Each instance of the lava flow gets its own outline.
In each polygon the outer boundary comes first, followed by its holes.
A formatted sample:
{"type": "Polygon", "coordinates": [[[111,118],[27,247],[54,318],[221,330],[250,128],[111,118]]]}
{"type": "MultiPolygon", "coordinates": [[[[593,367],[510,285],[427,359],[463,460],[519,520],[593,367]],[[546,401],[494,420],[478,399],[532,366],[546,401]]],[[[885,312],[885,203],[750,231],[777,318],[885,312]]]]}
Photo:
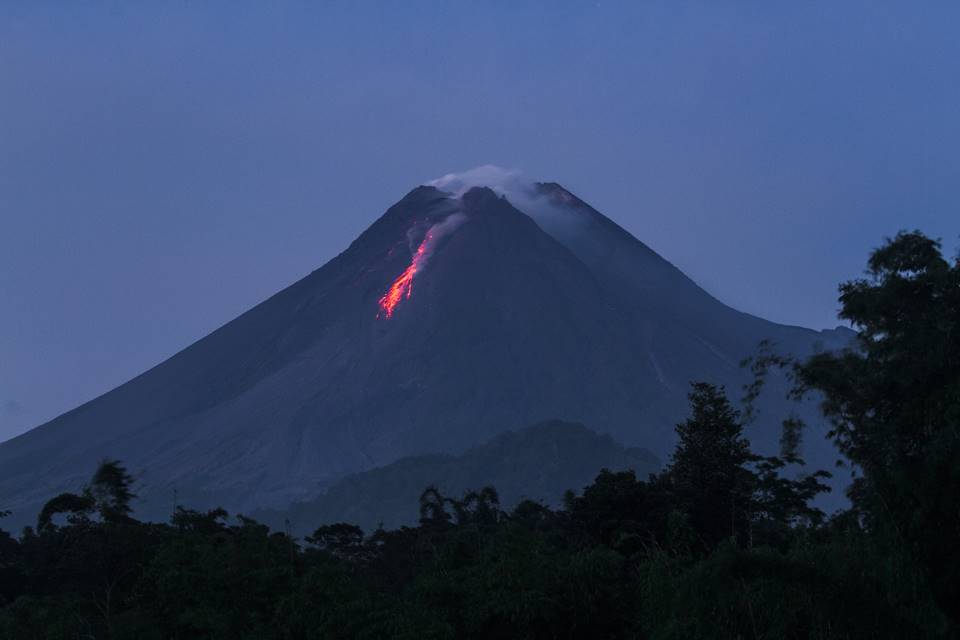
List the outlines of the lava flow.
{"type": "Polygon", "coordinates": [[[410,297],[412,293],[412,286],[414,277],[421,262],[425,256],[427,243],[432,237],[431,232],[429,232],[417,249],[413,256],[411,263],[394,282],[389,289],[379,300],[381,311],[378,317],[390,318],[401,299],[410,297]]]}
{"type": "Polygon", "coordinates": [[[413,281],[418,272],[422,271],[425,267],[434,250],[434,246],[439,239],[456,228],[466,219],[462,213],[456,213],[449,216],[441,222],[430,227],[425,236],[412,256],[411,263],[393,283],[387,291],[379,300],[380,310],[376,317],[390,319],[400,301],[411,297],[413,281]]]}

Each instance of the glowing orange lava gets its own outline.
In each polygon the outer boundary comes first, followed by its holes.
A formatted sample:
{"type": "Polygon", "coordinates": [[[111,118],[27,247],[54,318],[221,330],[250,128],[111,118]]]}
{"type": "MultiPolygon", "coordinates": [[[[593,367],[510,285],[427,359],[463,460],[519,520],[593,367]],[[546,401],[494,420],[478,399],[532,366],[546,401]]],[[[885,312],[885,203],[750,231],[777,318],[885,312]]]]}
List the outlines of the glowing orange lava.
{"type": "Polygon", "coordinates": [[[434,252],[437,244],[441,238],[457,229],[467,219],[464,213],[457,212],[449,215],[429,228],[420,244],[414,252],[410,264],[392,284],[387,291],[379,300],[380,310],[377,314],[377,318],[391,318],[397,306],[403,300],[411,297],[414,278],[423,271],[434,252]]]}
{"type": "Polygon", "coordinates": [[[379,303],[381,310],[377,317],[391,318],[396,307],[403,298],[409,299],[412,293],[412,284],[419,267],[427,254],[427,245],[433,238],[432,231],[428,233],[413,255],[411,263],[393,283],[386,293],[380,298],[379,303]]]}

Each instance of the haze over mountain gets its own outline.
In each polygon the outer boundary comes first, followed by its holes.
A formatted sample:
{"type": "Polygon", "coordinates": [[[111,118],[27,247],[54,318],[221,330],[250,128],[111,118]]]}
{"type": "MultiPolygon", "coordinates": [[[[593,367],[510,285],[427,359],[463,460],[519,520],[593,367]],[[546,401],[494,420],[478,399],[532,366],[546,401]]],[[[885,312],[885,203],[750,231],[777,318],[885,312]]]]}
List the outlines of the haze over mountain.
{"type": "Polygon", "coordinates": [[[512,509],[524,498],[559,508],[566,490],[579,491],[594,480],[599,470],[606,468],[612,471],[633,470],[639,479],[661,470],[661,461],[644,449],[627,448],[578,424],[550,420],[521,430],[503,432],[491,440],[460,455],[430,454],[406,457],[383,467],[350,475],[336,482],[316,498],[291,505],[289,509],[254,512],[253,517],[277,530],[288,528],[298,535],[309,535],[321,523],[349,522],[371,532],[381,525],[386,529],[416,524],[418,519],[418,499],[426,487],[434,486],[445,496],[459,497],[468,491],[487,486],[495,486],[502,508],[512,509]]]}
{"type": "MultiPolygon", "coordinates": [[[[176,500],[194,507],[221,505],[231,511],[283,506],[311,498],[338,479],[413,455],[462,452],[503,432],[550,419],[577,421],[626,445],[644,447],[665,459],[673,445],[673,425],[684,417],[690,380],[724,383],[735,397],[746,378],[738,363],[765,338],[796,355],[845,344],[849,331],[820,332],[774,324],[726,307],[633,236],[556,183],[526,183],[516,175],[487,167],[415,188],[392,207],[335,259],[161,364],[116,389],[0,446],[0,506],[28,520],[51,495],[78,488],[101,458],[119,458],[140,478],[140,516],[166,518],[176,500]]],[[[766,395],[751,435],[760,450],[772,450],[779,436],[775,423],[790,410],[777,393],[766,395]]],[[[832,450],[811,438],[810,462],[832,463],[832,450]]]]}

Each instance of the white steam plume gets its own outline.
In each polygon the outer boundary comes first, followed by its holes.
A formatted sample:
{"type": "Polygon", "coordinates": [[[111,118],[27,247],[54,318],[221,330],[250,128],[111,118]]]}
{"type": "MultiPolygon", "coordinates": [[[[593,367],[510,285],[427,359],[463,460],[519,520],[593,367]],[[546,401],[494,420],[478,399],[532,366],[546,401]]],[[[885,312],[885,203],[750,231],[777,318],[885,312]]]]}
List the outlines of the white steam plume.
{"type": "Polygon", "coordinates": [[[458,199],[472,187],[488,187],[498,194],[506,197],[514,207],[531,217],[545,231],[562,241],[578,235],[588,220],[575,209],[561,205],[538,190],[534,182],[526,178],[520,170],[503,168],[487,164],[459,173],[450,173],[429,182],[428,185],[449,193],[458,199]]]}
{"type": "Polygon", "coordinates": [[[461,197],[465,192],[474,187],[488,187],[501,195],[508,195],[513,192],[524,190],[532,190],[533,185],[522,177],[522,173],[518,170],[506,169],[493,165],[484,165],[459,173],[450,173],[429,182],[428,185],[453,194],[457,198],[461,197]]]}
{"type": "Polygon", "coordinates": [[[467,219],[465,214],[461,212],[457,212],[447,216],[441,221],[431,226],[428,230],[421,245],[424,251],[421,264],[425,264],[432,254],[439,240],[455,230],[467,219]]]}

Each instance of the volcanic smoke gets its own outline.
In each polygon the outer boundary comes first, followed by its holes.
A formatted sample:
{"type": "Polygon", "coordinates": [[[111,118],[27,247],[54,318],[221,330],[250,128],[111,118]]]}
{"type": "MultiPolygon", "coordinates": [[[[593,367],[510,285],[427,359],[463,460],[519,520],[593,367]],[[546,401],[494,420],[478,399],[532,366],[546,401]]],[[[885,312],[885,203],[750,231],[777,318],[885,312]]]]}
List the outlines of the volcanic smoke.
{"type": "Polygon", "coordinates": [[[395,309],[402,299],[409,299],[412,294],[413,281],[417,273],[423,271],[434,251],[437,243],[441,238],[456,229],[465,219],[465,214],[457,213],[451,215],[428,229],[423,239],[413,254],[410,264],[392,284],[385,294],[379,300],[380,309],[376,318],[391,318],[395,309]]]}

